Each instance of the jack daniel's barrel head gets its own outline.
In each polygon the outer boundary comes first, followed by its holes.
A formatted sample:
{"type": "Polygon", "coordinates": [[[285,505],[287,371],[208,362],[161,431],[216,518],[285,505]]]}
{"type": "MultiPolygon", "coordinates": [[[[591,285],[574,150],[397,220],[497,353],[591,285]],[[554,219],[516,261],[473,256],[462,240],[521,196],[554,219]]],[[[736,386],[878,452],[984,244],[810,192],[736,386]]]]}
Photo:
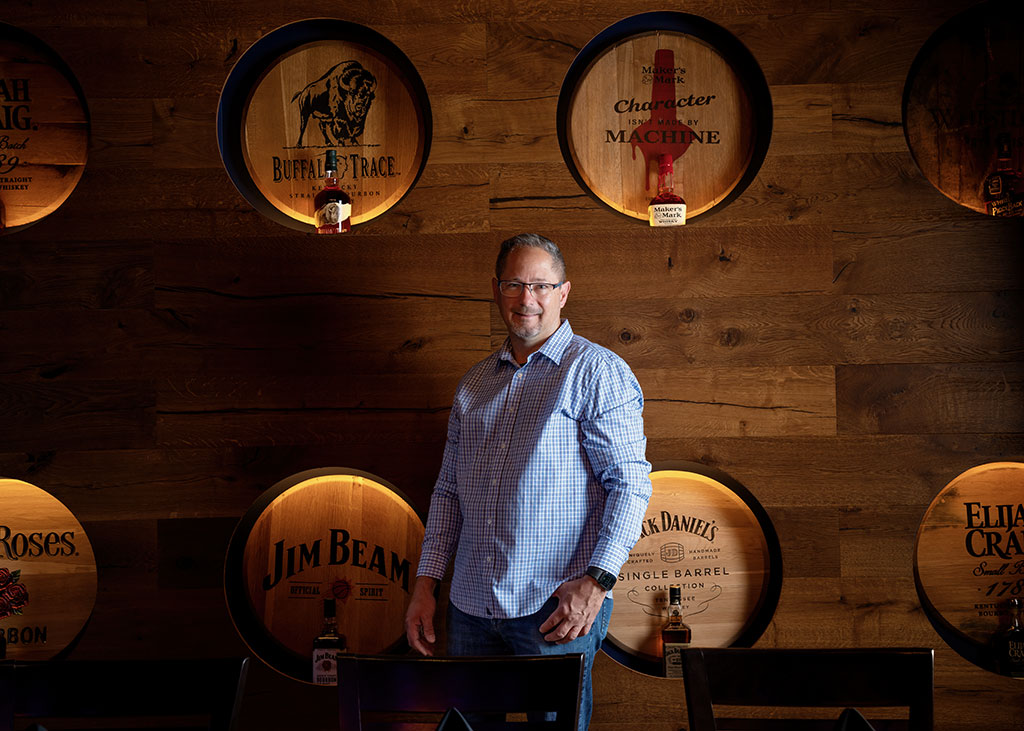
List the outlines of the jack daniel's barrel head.
{"type": "Polygon", "coordinates": [[[557,108],[557,130],[563,158],[578,184],[598,201],[616,211],[642,221],[648,221],[648,205],[656,192],[659,155],[670,154],[674,162],[675,192],[686,200],[688,222],[722,208],[739,196],[754,179],[766,155],[771,135],[773,112],[768,86],[758,63],[742,43],[723,28],[701,17],[677,12],[660,11],[636,15],[611,25],[587,44],[572,63],[563,82],[557,108]]]}
{"type": "Polygon", "coordinates": [[[230,615],[242,638],[259,658],[281,673],[302,681],[311,681],[311,645],[323,626],[323,598],[335,598],[339,632],[345,635],[349,652],[373,654],[404,647],[404,616],[412,588],[424,533],[424,523],[407,499],[394,486],[369,473],[343,468],[328,468],[302,472],[282,480],[261,495],[242,518],[230,542],[225,563],[225,591],[230,615]]]}
{"type": "Polygon", "coordinates": [[[669,584],[680,584],[684,622],[691,627],[693,645],[713,647],[750,646],[760,637],[774,614],[781,591],[782,575],[781,552],[776,532],[765,510],[749,491],[728,474],[691,461],[662,464],[651,475],[653,490],[640,537],[622,568],[614,592],[614,609],[604,648],[611,657],[630,668],[656,676],[662,676],[660,630],[667,618],[669,584]]]}
{"type": "Polygon", "coordinates": [[[303,20],[280,27],[253,44],[236,63],[224,84],[218,109],[218,139],[223,163],[236,188],[257,211],[290,228],[310,232],[314,229],[313,197],[323,186],[325,151],[337,150],[339,186],[352,197],[352,225],[368,222],[398,204],[415,184],[426,163],[432,135],[432,116],[425,88],[414,66],[395,44],[370,28],[337,19],[321,18],[303,20]]]}
{"type": "Polygon", "coordinates": [[[84,171],[89,144],[89,115],[84,95],[73,73],[58,55],[40,39],[11,25],[0,23],[0,233],[16,231],[41,220],[59,208],[73,192],[84,171]]]}
{"type": "Polygon", "coordinates": [[[91,544],[82,526],[66,506],[41,488],[15,479],[0,479],[0,630],[7,641],[7,659],[27,661],[48,660],[58,655],[77,640],[92,613],[97,593],[96,562],[91,544]]]}

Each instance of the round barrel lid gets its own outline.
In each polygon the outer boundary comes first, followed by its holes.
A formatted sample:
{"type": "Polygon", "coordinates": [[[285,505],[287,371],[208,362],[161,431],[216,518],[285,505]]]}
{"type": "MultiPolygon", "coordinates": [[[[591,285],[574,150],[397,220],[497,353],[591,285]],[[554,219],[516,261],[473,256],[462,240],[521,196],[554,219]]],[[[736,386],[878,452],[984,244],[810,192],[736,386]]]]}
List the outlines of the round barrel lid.
{"type": "Polygon", "coordinates": [[[242,638],[257,656],[276,670],[298,680],[310,682],[312,644],[323,626],[323,598],[335,598],[339,631],[347,637],[347,650],[371,655],[404,646],[404,616],[412,588],[424,533],[424,523],[411,504],[395,487],[373,474],[345,468],[326,468],[298,473],[281,481],[263,493],[243,516],[230,541],[225,563],[225,589],[229,613],[242,638]]]}
{"type": "Polygon", "coordinates": [[[988,650],[993,634],[1009,623],[1008,600],[1013,597],[1024,598],[1024,463],[996,462],[971,468],[955,478],[939,492],[927,509],[917,533],[914,555],[914,574],[917,591],[926,615],[943,640],[967,660],[996,673],[998,669],[988,650]]]}
{"type": "Polygon", "coordinates": [[[391,41],[367,27],[336,19],[322,18],[299,21],[276,29],[252,45],[235,64],[224,85],[218,109],[218,137],[223,164],[237,189],[258,211],[281,224],[308,232],[314,230],[314,196],[322,187],[325,150],[337,150],[339,186],[352,197],[352,225],[369,221],[395,206],[415,184],[426,163],[431,140],[432,118],[425,87],[411,62],[391,41]]]}
{"type": "Polygon", "coordinates": [[[966,10],[942,25],[927,41],[914,59],[905,84],[902,107],[905,138],[918,168],[935,188],[956,203],[982,213],[1010,216],[1024,215],[1024,99],[1020,90],[1024,87],[1024,4],[1016,0],[990,0],[966,10]],[[999,181],[993,177],[1002,163],[1007,167],[999,181]]]}
{"type": "Polygon", "coordinates": [[[775,530],[763,507],[748,490],[727,473],[697,463],[679,462],[651,474],[653,489],[640,537],[621,570],[614,591],[615,603],[604,650],[617,661],[637,671],[662,676],[660,630],[668,619],[668,585],[680,584],[684,622],[691,627],[693,645],[711,647],[750,646],[760,637],[774,614],[781,590],[782,574],[781,550],[775,530]]]}
{"type": "Polygon", "coordinates": [[[686,200],[688,222],[723,207],[740,195],[755,177],[766,155],[771,135],[773,112],[768,85],[756,60],[737,38],[709,20],[684,13],[663,11],[634,15],[605,29],[582,49],[571,65],[562,84],[557,111],[557,130],[563,158],[579,185],[601,203],[627,216],[648,221],[648,204],[657,192],[658,155],[670,154],[674,161],[675,192],[686,200]]]}
{"type": "Polygon", "coordinates": [[[0,629],[7,641],[7,659],[36,661],[53,658],[71,645],[80,635],[94,608],[97,591],[96,563],[91,544],[80,523],[66,506],[41,488],[15,479],[0,479],[0,494],[4,502],[0,514],[0,629]]]}
{"type": "Polygon", "coordinates": [[[11,232],[41,220],[61,206],[74,190],[83,173],[87,158],[89,138],[89,115],[84,95],[74,75],[61,58],[41,40],[26,31],[0,22],[0,232],[11,232]]]}

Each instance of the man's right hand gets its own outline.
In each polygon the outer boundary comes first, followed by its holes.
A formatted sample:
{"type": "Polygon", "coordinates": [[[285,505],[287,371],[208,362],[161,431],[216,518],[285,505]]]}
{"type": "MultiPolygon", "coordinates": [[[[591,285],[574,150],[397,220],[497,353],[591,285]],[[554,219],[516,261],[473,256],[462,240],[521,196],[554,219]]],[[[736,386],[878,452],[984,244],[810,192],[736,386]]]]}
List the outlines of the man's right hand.
{"type": "Polygon", "coordinates": [[[434,595],[437,585],[437,580],[426,576],[418,576],[412,594],[411,600],[405,616],[405,626],[408,643],[415,650],[426,656],[432,656],[436,639],[433,624],[433,620],[436,608],[436,600],[434,595]]]}

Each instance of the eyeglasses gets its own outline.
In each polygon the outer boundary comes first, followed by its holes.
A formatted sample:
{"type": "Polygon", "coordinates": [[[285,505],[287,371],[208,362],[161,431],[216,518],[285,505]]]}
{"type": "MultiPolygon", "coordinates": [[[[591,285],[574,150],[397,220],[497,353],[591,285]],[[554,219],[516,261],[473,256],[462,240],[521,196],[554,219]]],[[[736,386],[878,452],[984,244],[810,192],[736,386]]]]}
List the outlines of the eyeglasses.
{"type": "Polygon", "coordinates": [[[510,297],[516,297],[520,295],[525,287],[538,299],[544,298],[548,296],[556,289],[562,286],[565,282],[553,283],[538,282],[532,283],[526,283],[513,280],[502,280],[498,282],[499,290],[503,296],[510,297]]]}

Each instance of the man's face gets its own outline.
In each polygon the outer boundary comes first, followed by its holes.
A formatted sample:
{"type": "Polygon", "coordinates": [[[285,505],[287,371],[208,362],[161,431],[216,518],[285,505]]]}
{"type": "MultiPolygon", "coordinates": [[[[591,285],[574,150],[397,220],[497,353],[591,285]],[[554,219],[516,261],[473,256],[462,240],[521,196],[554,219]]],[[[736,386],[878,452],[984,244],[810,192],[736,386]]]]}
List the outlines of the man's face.
{"type": "MultiPolygon", "coordinates": [[[[518,295],[510,297],[501,294],[496,278],[492,283],[494,298],[514,344],[525,350],[527,355],[540,347],[560,327],[560,313],[566,302],[571,283],[566,282],[545,297],[539,297],[524,286],[518,295]]],[[[555,284],[561,281],[560,274],[551,256],[540,248],[522,247],[512,251],[506,261],[500,279],[529,283],[545,282],[555,284]]]]}

